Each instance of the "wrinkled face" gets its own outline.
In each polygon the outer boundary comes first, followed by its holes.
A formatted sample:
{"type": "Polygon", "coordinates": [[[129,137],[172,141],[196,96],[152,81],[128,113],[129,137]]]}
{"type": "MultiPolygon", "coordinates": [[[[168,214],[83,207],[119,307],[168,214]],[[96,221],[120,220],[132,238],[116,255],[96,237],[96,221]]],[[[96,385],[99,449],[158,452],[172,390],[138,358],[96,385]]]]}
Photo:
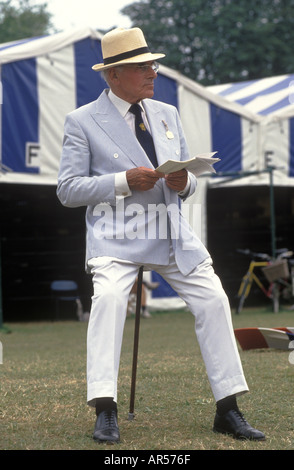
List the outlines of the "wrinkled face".
{"type": "Polygon", "coordinates": [[[139,64],[129,64],[111,68],[108,73],[108,82],[113,92],[118,96],[128,102],[133,104],[145,98],[152,98],[154,93],[154,80],[157,76],[158,65],[152,61],[139,64]]]}

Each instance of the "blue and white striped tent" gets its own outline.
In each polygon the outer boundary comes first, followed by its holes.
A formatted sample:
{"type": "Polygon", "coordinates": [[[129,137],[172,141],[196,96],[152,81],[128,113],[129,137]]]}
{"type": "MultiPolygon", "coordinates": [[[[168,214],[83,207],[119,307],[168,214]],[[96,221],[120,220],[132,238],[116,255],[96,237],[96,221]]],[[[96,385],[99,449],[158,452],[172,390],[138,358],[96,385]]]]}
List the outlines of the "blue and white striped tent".
{"type": "MultiPolygon", "coordinates": [[[[1,171],[0,182],[39,182],[46,184],[55,183],[58,169],[62,141],[64,117],[71,110],[97,98],[106,84],[98,73],[92,71],[91,66],[95,63],[102,61],[100,46],[101,35],[96,31],[86,28],[40,38],[36,38],[0,45],[0,64],[3,100],[1,108],[1,140],[0,153],[1,171]]],[[[218,150],[221,161],[216,169],[220,171],[246,169],[246,160],[252,153],[256,154],[254,139],[247,139],[249,131],[251,137],[256,135],[260,117],[238,105],[214,94],[179,73],[165,67],[163,58],[156,85],[155,98],[174,104],[179,109],[192,155],[197,153],[218,150]]]]}
{"type": "Polygon", "coordinates": [[[293,114],[294,94],[294,74],[285,75],[263,78],[263,79],[218,85],[209,87],[207,89],[224,97],[230,101],[238,103],[255,113],[265,116],[281,111],[285,112],[290,110],[293,114]]]}
{"type": "MultiPolygon", "coordinates": [[[[259,136],[259,170],[265,165],[264,159],[266,155],[270,156],[271,163],[278,168],[275,173],[275,184],[284,185],[293,185],[294,167],[294,74],[290,74],[236,83],[232,83],[208,87],[207,89],[233,103],[239,104],[245,109],[261,117],[259,136]]],[[[252,180],[254,182],[260,183],[264,178],[261,176],[252,180]]]]}
{"type": "MultiPolygon", "coordinates": [[[[90,27],[45,37],[29,39],[0,45],[0,92],[1,105],[0,183],[34,182],[55,185],[62,142],[64,118],[67,112],[96,98],[106,85],[99,74],[92,71],[91,66],[102,60],[100,46],[101,35],[90,27]]],[[[267,78],[260,80],[205,88],[175,71],[165,67],[163,58],[156,85],[155,98],[174,104],[179,110],[190,149],[191,155],[217,150],[221,159],[215,168],[219,172],[230,172],[254,169],[262,170],[264,166],[264,153],[274,151],[274,163],[285,165],[280,177],[289,185],[294,172],[294,75],[267,78]]]]}
{"type": "MultiPolygon", "coordinates": [[[[77,107],[96,99],[106,85],[100,75],[91,69],[92,65],[103,61],[100,46],[101,34],[89,28],[83,28],[40,38],[34,38],[0,45],[0,96],[2,104],[0,108],[0,186],[19,183],[52,185],[56,184],[62,144],[64,119],[66,114],[77,107]]],[[[204,152],[217,151],[221,161],[215,165],[217,172],[238,172],[264,169],[264,151],[276,151],[284,166],[278,177],[287,185],[294,172],[294,124],[291,116],[280,116],[277,111],[272,120],[225,96],[221,96],[214,90],[208,90],[174,70],[165,67],[163,58],[155,87],[155,98],[175,105],[179,111],[190,150],[191,156],[204,152]]],[[[199,188],[196,196],[186,202],[185,207],[188,218],[201,238],[206,242],[205,189],[212,179],[209,175],[199,179],[199,188]],[[195,218],[195,207],[201,207],[201,224],[199,220],[199,210],[195,218]]]]}

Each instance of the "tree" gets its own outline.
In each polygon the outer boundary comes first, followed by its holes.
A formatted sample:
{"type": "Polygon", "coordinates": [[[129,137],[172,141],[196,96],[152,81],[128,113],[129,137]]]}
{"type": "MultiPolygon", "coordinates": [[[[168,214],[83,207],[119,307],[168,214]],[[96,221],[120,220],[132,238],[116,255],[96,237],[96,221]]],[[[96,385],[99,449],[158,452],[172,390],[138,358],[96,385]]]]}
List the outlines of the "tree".
{"type": "Polygon", "coordinates": [[[294,40],[294,17],[293,12],[294,0],[216,0],[145,0],[131,4],[122,9],[122,13],[130,17],[133,25],[142,28],[152,50],[168,54],[162,63],[181,72],[187,76],[205,85],[260,78],[273,75],[293,73],[294,69],[294,58],[292,47],[294,40]]]}
{"type": "Polygon", "coordinates": [[[0,43],[2,43],[31,37],[35,37],[47,34],[51,25],[50,20],[51,14],[46,11],[47,4],[44,4],[32,6],[29,0],[18,0],[14,1],[10,0],[0,1],[0,43]]]}

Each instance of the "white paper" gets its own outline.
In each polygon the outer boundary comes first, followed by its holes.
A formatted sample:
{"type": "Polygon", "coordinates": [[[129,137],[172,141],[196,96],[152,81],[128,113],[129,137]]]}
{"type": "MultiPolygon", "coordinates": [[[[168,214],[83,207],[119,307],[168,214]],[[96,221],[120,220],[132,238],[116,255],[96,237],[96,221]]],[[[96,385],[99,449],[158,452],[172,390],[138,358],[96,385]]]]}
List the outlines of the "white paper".
{"type": "Polygon", "coordinates": [[[189,160],[184,161],[172,160],[168,160],[164,163],[156,168],[156,172],[157,171],[167,174],[175,172],[185,168],[186,169],[191,172],[196,176],[198,176],[206,172],[211,172],[215,173],[215,169],[213,168],[213,164],[221,160],[218,158],[212,158],[217,152],[210,153],[200,154],[196,156],[189,160]]]}

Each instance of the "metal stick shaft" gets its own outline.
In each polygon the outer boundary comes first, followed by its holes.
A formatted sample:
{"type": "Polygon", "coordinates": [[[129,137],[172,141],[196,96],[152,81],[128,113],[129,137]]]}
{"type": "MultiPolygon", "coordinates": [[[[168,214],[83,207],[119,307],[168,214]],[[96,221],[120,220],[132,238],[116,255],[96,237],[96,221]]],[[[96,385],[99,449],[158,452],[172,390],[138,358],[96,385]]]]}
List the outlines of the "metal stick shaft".
{"type": "Polygon", "coordinates": [[[130,397],[129,420],[132,420],[134,417],[134,413],[135,393],[136,385],[137,363],[138,356],[139,334],[140,323],[141,307],[142,286],[143,274],[143,266],[141,266],[139,270],[137,284],[137,296],[136,305],[135,324],[134,337],[133,356],[132,371],[131,392],[130,397]]]}

